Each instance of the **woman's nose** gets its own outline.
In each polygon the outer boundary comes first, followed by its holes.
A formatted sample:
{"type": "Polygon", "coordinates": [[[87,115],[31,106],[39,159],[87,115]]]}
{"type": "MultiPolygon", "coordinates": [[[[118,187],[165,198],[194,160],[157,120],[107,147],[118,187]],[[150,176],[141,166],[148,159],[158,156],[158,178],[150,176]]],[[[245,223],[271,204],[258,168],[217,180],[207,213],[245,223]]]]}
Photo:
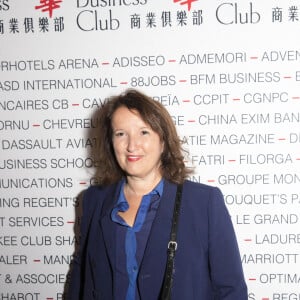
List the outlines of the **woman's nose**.
{"type": "Polygon", "coordinates": [[[128,138],[127,151],[129,152],[133,152],[138,147],[139,143],[139,139],[138,137],[134,135],[135,136],[129,136],[128,138]]]}

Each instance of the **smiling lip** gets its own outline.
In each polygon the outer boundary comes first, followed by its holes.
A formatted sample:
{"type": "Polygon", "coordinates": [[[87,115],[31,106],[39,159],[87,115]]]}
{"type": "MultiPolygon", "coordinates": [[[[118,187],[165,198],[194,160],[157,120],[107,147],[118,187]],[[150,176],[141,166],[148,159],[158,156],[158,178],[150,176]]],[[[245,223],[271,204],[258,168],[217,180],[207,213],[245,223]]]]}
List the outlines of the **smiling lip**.
{"type": "Polygon", "coordinates": [[[134,162],[140,160],[141,158],[141,156],[127,156],[127,160],[130,162],[134,162]]]}

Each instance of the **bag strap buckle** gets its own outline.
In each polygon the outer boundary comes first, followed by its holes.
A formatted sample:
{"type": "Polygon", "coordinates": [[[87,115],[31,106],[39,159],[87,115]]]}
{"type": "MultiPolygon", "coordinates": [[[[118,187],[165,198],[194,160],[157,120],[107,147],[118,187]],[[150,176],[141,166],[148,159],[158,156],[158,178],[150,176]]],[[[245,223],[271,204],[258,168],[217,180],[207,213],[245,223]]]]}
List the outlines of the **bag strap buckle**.
{"type": "Polygon", "coordinates": [[[168,249],[171,250],[176,251],[177,249],[177,242],[175,241],[169,241],[168,245],[168,249]]]}

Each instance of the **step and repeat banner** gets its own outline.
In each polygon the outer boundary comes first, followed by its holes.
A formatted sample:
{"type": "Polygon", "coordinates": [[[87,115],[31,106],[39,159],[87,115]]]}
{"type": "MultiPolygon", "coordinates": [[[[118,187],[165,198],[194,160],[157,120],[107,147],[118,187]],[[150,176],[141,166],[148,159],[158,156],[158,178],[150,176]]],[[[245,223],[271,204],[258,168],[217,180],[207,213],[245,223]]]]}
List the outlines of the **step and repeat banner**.
{"type": "Polygon", "coordinates": [[[300,50],[299,38],[300,22],[300,2],[283,0],[272,1],[172,0],[153,0],[0,0],[0,250],[0,300],[62,300],[74,249],[78,244],[78,226],[80,222],[80,201],[84,190],[96,181],[92,174],[97,163],[90,154],[97,149],[97,141],[92,133],[97,129],[97,111],[109,96],[115,95],[129,88],[139,89],[163,104],[169,111],[188,152],[187,164],[196,168],[191,180],[220,187],[234,224],[239,244],[250,300],[300,300],[300,292],[300,50]]]}

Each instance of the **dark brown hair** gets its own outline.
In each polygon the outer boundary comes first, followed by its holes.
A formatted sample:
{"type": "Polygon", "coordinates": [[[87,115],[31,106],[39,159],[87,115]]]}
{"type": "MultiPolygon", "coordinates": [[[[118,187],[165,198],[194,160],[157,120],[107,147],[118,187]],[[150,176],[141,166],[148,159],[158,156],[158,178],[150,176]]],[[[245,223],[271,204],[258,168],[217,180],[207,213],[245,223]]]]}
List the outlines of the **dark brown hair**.
{"type": "Polygon", "coordinates": [[[125,174],[116,161],[112,144],[112,128],[111,123],[113,114],[118,108],[123,106],[131,110],[137,111],[144,122],[148,124],[159,136],[164,143],[164,149],[161,158],[161,166],[162,176],[166,179],[174,183],[182,183],[191,172],[191,170],[187,169],[184,163],[183,150],[173,120],[163,105],[142,93],[134,89],[130,89],[119,95],[110,98],[100,108],[97,115],[98,123],[97,142],[98,146],[93,156],[97,162],[96,175],[98,184],[107,184],[114,183],[121,179],[125,174]]]}

